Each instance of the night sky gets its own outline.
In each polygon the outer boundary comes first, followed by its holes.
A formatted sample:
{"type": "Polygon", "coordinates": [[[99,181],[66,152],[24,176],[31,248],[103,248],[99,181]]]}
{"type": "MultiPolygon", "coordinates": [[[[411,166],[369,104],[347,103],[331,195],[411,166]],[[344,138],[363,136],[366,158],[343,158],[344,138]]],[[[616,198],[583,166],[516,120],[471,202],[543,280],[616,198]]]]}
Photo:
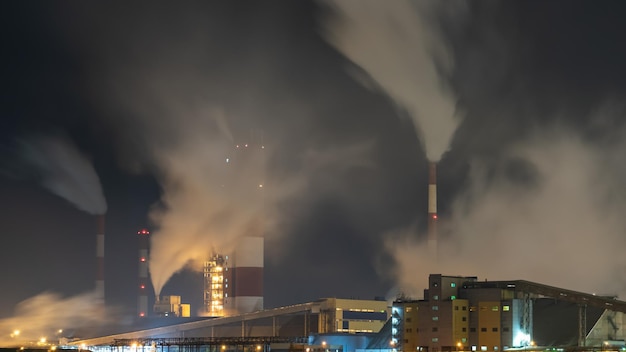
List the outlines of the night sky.
{"type": "Polygon", "coordinates": [[[0,122],[0,231],[2,235],[0,329],[7,329],[17,315],[36,316],[27,307],[45,296],[58,304],[57,315],[79,305],[75,298],[93,289],[95,266],[95,215],[106,201],[106,302],[124,317],[136,314],[137,230],[145,226],[154,233],[153,270],[168,278],[167,266],[178,272],[163,286],[162,293],[179,295],[197,311],[202,300],[202,280],[191,264],[203,251],[229,247],[262,217],[265,225],[265,307],[275,307],[328,297],[357,298],[392,297],[402,291],[419,298],[428,274],[477,275],[481,279],[525,279],[586,292],[626,296],[626,126],[624,122],[626,85],[626,3],[619,1],[442,1],[436,11],[425,11],[424,1],[414,9],[420,16],[397,19],[376,7],[399,8],[400,0],[364,2],[365,26],[345,38],[343,28],[354,23],[337,9],[352,1],[241,1],[151,2],[15,1],[0,4],[2,46],[0,122]],[[238,177],[224,172],[224,160],[238,143],[247,143],[252,133],[262,133],[265,159],[263,201],[256,199],[241,186],[255,181],[257,165],[244,165],[238,177]],[[438,158],[438,202],[440,217],[440,250],[437,262],[425,251],[427,208],[427,162],[438,158]],[[390,85],[380,80],[361,59],[392,75],[390,85]],[[423,58],[408,49],[425,37],[429,47],[423,58]],[[431,93],[441,92],[448,109],[422,109],[437,100],[431,93]],[[226,176],[238,191],[222,193],[215,188],[226,176]],[[51,158],[59,144],[66,147],[65,159],[51,158]],[[449,139],[429,132],[443,125],[449,139]],[[386,31],[403,40],[392,41],[377,35],[386,31]],[[84,207],[58,194],[75,194],[84,207]],[[414,28],[429,29],[427,34],[414,35],[414,28]],[[356,58],[345,48],[355,44],[356,58]],[[397,83],[404,80],[416,89],[397,83]]]}

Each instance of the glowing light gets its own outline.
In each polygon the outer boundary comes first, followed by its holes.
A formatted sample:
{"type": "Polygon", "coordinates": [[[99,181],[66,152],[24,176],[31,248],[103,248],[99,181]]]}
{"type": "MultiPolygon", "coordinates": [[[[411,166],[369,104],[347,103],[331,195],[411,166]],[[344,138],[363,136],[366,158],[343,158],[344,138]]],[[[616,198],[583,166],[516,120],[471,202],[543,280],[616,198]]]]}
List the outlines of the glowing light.
{"type": "Polygon", "coordinates": [[[263,184],[259,184],[259,188],[263,188],[263,184]]]}
{"type": "Polygon", "coordinates": [[[146,260],[146,258],[145,257],[141,257],[140,261],[143,262],[147,261],[146,260]]]}
{"type": "Polygon", "coordinates": [[[257,351],[261,349],[261,346],[259,345],[256,346],[257,351]]]}
{"type": "Polygon", "coordinates": [[[435,219],[439,218],[438,217],[437,214],[433,214],[432,218],[435,219]]]}
{"type": "Polygon", "coordinates": [[[141,290],[142,289],[145,289],[145,285],[140,285],[141,290]]]}
{"type": "Polygon", "coordinates": [[[46,342],[46,338],[45,337],[41,337],[43,338],[40,338],[40,343],[45,343],[46,342]]]}
{"type": "Polygon", "coordinates": [[[145,315],[144,311],[143,313],[142,311],[139,315],[140,317],[144,317],[145,315]]]}

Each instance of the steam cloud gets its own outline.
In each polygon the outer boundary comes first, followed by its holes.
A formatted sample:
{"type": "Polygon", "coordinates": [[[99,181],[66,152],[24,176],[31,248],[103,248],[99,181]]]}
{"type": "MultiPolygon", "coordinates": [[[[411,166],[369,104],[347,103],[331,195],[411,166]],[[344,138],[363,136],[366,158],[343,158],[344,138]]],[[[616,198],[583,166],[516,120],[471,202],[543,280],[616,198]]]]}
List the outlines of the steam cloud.
{"type": "Polygon", "coordinates": [[[456,111],[456,98],[445,82],[445,77],[450,74],[453,68],[452,56],[442,40],[440,31],[436,27],[436,16],[447,15],[459,20],[464,14],[461,2],[420,1],[400,0],[389,1],[367,0],[328,0],[336,11],[335,16],[325,19],[325,35],[329,42],[368,74],[395,102],[406,110],[412,119],[416,132],[423,144],[429,160],[437,162],[448,148],[459,121],[456,111]]]}
{"type": "Polygon", "coordinates": [[[40,174],[42,186],[73,204],[79,209],[92,214],[105,214],[107,207],[99,178],[91,162],[68,140],[64,138],[48,136],[29,139],[22,142],[22,152],[26,162],[33,166],[40,174]]]}
{"type": "Polygon", "coordinates": [[[97,300],[97,293],[90,292],[70,297],[63,297],[58,294],[46,292],[23,301],[16,306],[15,316],[0,320],[0,330],[4,332],[11,332],[3,335],[0,339],[0,346],[17,347],[22,346],[27,347],[46,346],[50,344],[54,345],[58,344],[59,338],[73,333],[64,329],[68,327],[97,327],[108,321],[107,316],[113,322],[112,308],[108,309],[107,314],[103,314],[102,305],[94,304],[97,300]],[[40,341],[43,337],[47,341],[40,341]]]}
{"type": "MultiPolygon", "coordinates": [[[[620,160],[626,146],[622,143],[608,147],[590,144],[579,135],[562,130],[550,133],[539,133],[512,148],[507,157],[495,170],[490,170],[479,160],[473,160],[469,187],[455,202],[451,221],[448,225],[449,236],[446,241],[441,241],[441,256],[447,260],[434,263],[428,260],[429,253],[421,243],[410,241],[388,242],[388,248],[395,254],[400,267],[397,276],[405,290],[415,295],[424,284],[428,274],[437,272],[452,275],[477,275],[490,280],[524,279],[591,293],[624,295],[626,291],[624,272],[626,261],[621,253],[626,240],[623,236],[626,224],[622,215],[626,209],[626,195],[623,191],[624,170],[620,168],[620,160]]],[[[398,234],[389,234],[397,238],[398,234]]]]}

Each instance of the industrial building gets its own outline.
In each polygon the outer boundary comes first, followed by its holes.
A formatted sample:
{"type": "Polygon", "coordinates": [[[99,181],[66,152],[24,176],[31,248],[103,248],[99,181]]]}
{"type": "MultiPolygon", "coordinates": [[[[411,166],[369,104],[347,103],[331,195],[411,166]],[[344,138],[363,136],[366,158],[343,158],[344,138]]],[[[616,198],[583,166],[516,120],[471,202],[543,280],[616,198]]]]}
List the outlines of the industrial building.
{"type": "Polygon", "coordinates": [[[71,341],[67,345],[82,346],[95,350],[110,351],[134,344],[144,346],[166,346],[172,352],[189,348],[226,351],[267,350],[285,350],[337,352],[464,351],[488,351],[519,350],[538,351],[556,347],[573,351],[612,350],[622,349],[626,335],[626,302],[610,297],[593,295],[522,280],[500,281],[479,281],[477,276],[450,276],[431,273],[422,299],[399,298],[391,304],[385,301],[329,298],[307,303],[215,318],[198,318],[159,327],[71,341]]]}
{"type": "Polygon", "coordinates": [[[521,348],[530,349],[540,346],[576,347],[580,348],[622,345],[625,337],[623,314],[626,310],[626,302],[617,300],[613,297],[602,297],[521,280],[505,281],[478,281],[476,276],[446,276],[439,274],[430,274],[428,281],[428,288],[424,290],[424,298],[420,300],[401,299],[394,302],[392,310],[392,342],[400,351],[497,351],[521,348]],[[560,319],[563,315],[569,317],[570,325],[566,330],[560,319]],[[572,321],[576,325],[575,329],[570,328],[572,321]]]}

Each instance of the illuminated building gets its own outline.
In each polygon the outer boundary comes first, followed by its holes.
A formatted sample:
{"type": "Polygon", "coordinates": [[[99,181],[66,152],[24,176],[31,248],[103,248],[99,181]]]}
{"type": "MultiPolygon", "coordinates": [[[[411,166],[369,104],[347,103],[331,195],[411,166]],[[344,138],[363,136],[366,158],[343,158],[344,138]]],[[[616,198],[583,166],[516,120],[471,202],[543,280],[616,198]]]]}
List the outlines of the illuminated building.
{"type": "Polygon", "coordinates": [[[224,316],[224,305],[227,294],[224,289],[228,287],[228,278],[225,278],[225,274],[228,270],[227,259],[228,261],[228,256],[215,255],[208,260],[204,262],[204,305],[205,313],[210,316],[224,316]]]}
{"type": "Polygon", "coordinates": [[[326,298],[321,302],[318,323],[318,329],[319,333],[332,333],[336,332],[355,333],[378,333],[388,319],[388,311],[387,302],[383,300],[360,300],[348,299],[326,298]]]}
{"type": "Polygon", "coordinates": [[[157,300],[154,305],[154,313],[156,316],[167,317],[190,317],[190,304],[181,304],[181,297],[172,295],[173,296],[164,296],[157,300]]]}

